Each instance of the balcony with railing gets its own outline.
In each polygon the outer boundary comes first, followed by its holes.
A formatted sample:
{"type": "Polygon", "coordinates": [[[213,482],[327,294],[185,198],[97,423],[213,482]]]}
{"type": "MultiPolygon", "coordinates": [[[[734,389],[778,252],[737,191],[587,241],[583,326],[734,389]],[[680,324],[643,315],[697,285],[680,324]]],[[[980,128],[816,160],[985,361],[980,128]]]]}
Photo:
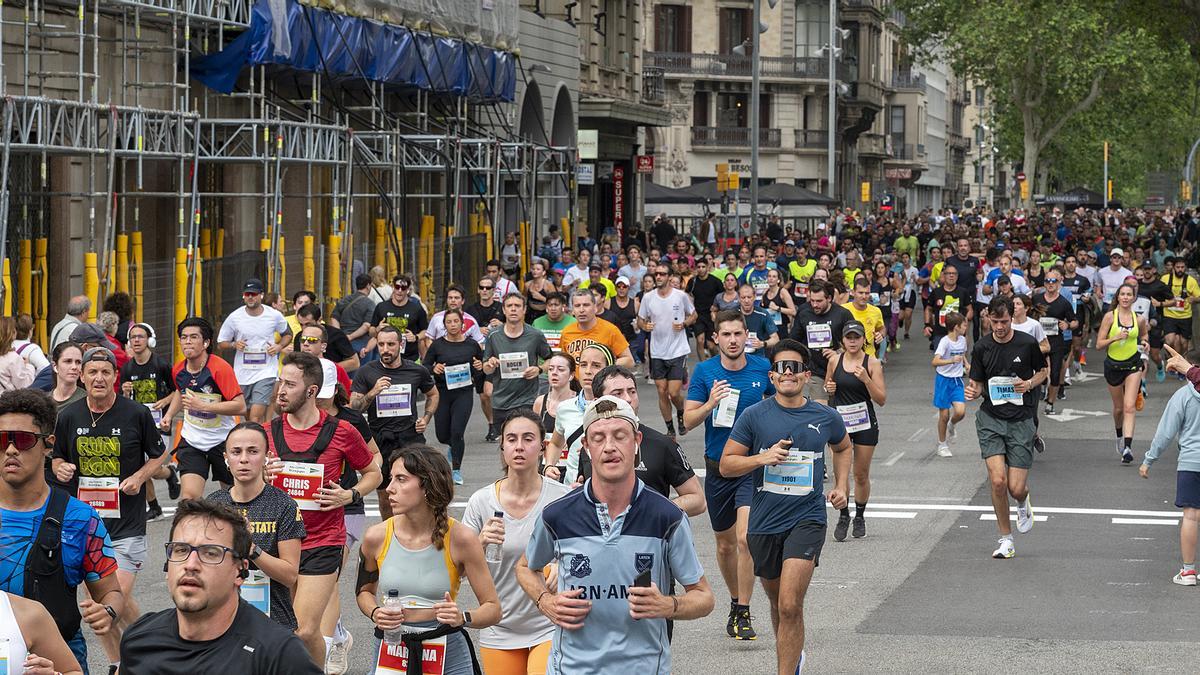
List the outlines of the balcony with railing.
{"type": "Polygon", "coordinates": [[[886,138],[883,134],[865,133],[859,136],[857,147],[860,155],[883,157],[887,156],[886,138]]]}
{"type": "MultiPolygon", "coordinates": [[[[744,149],[749,149],[751,143],[752,131],[749,127],[691,127],[691,145],[696,148],[734,147],[744,149]]],[[[761,148],[776,149],[781,147],[781,128],[764,128],[759,130],[759,143],[761,148]]]]}
{"type": "Polygon", "coordinates": [[[926,78],[924,74],[907,71],[894,71],[892,75],[892,88],[898,90],[918,91],[924,93],[927,89],[926,78]]]}
{"type": "Polygon", "coordinates": [[[796,129],[794,132],[794,147],[798,149],[821,150],[826,150],[828,147],[828,134],[827,130],[796,129]]]}
{"type": "MultiPolygon", "coordinates": [[[[648,67],[659,68],[669,77],[730,77],[751,78],[753,58],[748,55],[675,52],[645,52],[644,59],[648,67]]],[[[769,56],[760,58],[760,78],[783,79],[828,80],[828,59],[820,57],[780,57],[769,56]]],[[[835,66],[836,77],[841,81],[849,81],[853,79],[850,65],[838,60],[835,66]]]]}
{"type": "Polygon", "coordinates": [[[910,144],[898,143],[892,142],[890,149],[890,159],[905,162],[915,162],[923,160],[925,156],[924,145],[920,144],[910,144]]]}
{"type": "Polygon", "coordinates": [[[889,4],[887,0],[844,0],[845,7],[848,11],[861,10],[867,10],[872,11],[882,16],[884,12],[884,5],[889,4]]]}
{"type": "Polygon", "coordinates": [[[643,67],[642,94],[642,102],[646,104],[655,105],[664,105],[666,102],[666,91],[664,71],[660,68],[654,67],[643,67]]]}

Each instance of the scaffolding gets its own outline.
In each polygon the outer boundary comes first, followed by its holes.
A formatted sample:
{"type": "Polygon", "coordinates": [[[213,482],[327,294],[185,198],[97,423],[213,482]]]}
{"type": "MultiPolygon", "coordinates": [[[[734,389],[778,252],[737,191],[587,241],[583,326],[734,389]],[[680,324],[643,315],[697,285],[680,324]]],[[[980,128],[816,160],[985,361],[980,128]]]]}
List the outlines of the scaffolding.
{"type": "Polygon", "coordinates": [[[536,253],[538,236],[550,225],[573,220],[575,148],[554,147],[515,136],[504,105],[374,82],[260,65],[244,69],[233,94],[216,93],[188,77],[194,58],[219,52],[250,26],[254,0],[34,0],[0,4],[4,41],[0,56],[0,260],[4,260],[3,300],[8,314],[29,313],[35,318],[35,339],[45,346],[51,298],[62,298],[79,272],[96,316],[103,298],[118,290],[134,296],[137,319],[166,329],[190,314],[219,319],[237,297],[225,292],[251,274],[261,275],[270,292],[312,289],[329,305],[350,289],[354,261],[412,275],[426,304],[435,305],[450,282],[474,283],[507,230],[517,234],[526,264],[536,253]]]}

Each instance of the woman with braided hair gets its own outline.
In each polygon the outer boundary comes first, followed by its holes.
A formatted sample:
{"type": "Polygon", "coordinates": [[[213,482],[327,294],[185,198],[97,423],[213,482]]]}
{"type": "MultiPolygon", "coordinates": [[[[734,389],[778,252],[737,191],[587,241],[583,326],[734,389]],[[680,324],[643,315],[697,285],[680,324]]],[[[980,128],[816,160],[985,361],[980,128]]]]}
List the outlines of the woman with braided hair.
{"type": "MultiPolygon", "coordinates": [[[[360,550],[360,564],[356,587],[358,607],[376,625],[376,636],[382,639],[384,632],[399,630],[409,654],[427,654],[427,650],[440,651],[436,645],[444,645],[444,675],[463,675],[482,673],[465,628],[487,628],[500,620],[500,605],[477,533],[447,515],[454,491],[450,465],[445,455],[425,445],[410,445],[394,452],[389,469],[391,480],[386,491],[394,516],[366,530],[360,550]],[[480,605],[467,612],[456,603],[461,578],[465,574],[480,605]],[[384,603],[389,596],[398,597],[400,608],[384,603]]],[[[399,647],[383,642],[376,655],[383,665],[399,664],[399,647]]]]}

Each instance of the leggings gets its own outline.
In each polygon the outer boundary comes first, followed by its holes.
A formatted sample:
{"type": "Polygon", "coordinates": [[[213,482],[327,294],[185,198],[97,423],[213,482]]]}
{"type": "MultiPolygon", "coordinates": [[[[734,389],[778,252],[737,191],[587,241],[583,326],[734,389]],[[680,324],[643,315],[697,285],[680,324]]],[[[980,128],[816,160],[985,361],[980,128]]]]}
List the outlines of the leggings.
{"type": "Polygon", "coordinates": [[[441,399],[435,414],[435,430],[438,442],[449,445],[453,469],[460,470],[465,451],[465,429],[473,411],[474,391],[470,386],[459,389],[440,391],[441,399]]]}
{"type": "Polygon", "coordinates": [[[547,672],[547,668],[552,642],[548,640],[532,647],[505,650],[483,647],[479,649],[483,670],[489,675],[543,675],[547,672]]]}

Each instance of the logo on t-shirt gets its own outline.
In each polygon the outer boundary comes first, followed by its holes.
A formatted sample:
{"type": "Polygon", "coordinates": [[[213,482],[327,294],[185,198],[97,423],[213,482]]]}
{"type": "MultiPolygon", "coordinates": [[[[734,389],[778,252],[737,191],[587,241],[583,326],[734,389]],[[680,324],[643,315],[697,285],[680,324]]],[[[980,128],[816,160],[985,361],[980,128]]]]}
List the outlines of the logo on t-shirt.
{"type": "Polygon", "coordinates": [[[1021,361],[1020,357],[1018,356],[1013,359],[1013,363],[1020,363],[1021,361]]]}
{"type": "Polygon", "coordinates": [[[653,561],[654,557],[653,553],[635,553],[635,573],[639,574],[651,570],[653,566],[653,561]]]}
{"type": "Polygon", "coordinates": [[[819,425],[815,425],[810,423],[807,426],[815,431],[819,434],[820,432],[819,425]]]}
{"type": "Polygon", "coordinates": [[[568,571],[571,577],[578,578],[583,578],[589,576],[592,572],[589,559],[586,555],[580,554],[574,554],[568,562],[568,571]]]}

